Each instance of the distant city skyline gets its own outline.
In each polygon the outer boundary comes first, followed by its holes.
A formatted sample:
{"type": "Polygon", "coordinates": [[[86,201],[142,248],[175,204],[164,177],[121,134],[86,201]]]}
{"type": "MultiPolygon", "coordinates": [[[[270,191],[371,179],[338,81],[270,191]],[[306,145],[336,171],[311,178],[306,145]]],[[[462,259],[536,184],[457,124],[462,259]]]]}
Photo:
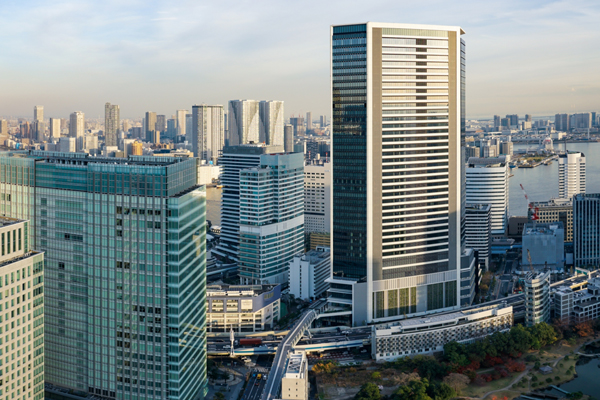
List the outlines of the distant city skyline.
{"type": "Polygon", "coordinates": [[[103,118],[105,102],[121,105],[121,119],[141,118],[148,109],[170,117],[179,109],[190,109],[193,104],[226,104],[233,99],[273,99],[285,101],[286,117],[330,114],[328,35],[330,25],[363,22],[369,20],[423,24],[461,25],[468,39],[467,56],[470,61],[467,73],[467,118],[478,118],[517,113],[549,115],[600,110],[600,72],[597,68],[600,53],[594,50],[600,35],[595,23],[600,16],[600,6],[595,1],[506,1],[488,4],[469,0],[458,4],[436,1],[421,5],[390,1],[358,2],[353,3],[304,1],[293,6],[271,1],[237,4],[233,7],[202,3],[151,5],[135,0],[98,7],[96,2],[85,0],[75,2],[71,0],[58,4],[35,1],[3,2],[0,7],[1,14],[9,16],[0,32],[0,49],[5,59],[0,65],[0,85],[4,94],[0,99],[0,115],[4,117],[32,117],[33,105],[44,105],[45,117],[67,118],[75,110],[82,110],[90,119],[103,118]]]}

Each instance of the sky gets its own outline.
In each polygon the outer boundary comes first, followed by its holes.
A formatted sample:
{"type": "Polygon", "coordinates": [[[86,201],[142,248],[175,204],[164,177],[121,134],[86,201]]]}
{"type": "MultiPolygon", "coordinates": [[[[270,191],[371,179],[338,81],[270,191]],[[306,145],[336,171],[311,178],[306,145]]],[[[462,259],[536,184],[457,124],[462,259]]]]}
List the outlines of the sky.
{"type": "Polygon", "coordinates": [[[497,1],[359,0],[294,1],[272,0],[168,1],[146,0],[76,0],[58,1],[0,0],[0,115],[6,117],[32,117],[34,105],[44,105],[46,117],[67,117],[73,111],[83,111],[87,118],[103,118],[105,102],[121,105],[121,118],[141,118],[147,110],[170,116],[178,109],[190,110],[193,104],[226,104],[230,99],[284,100],[286,117],[312,112],[314,117],[329,113],[329,25],[370,21],[461,26],[466,31],[467,57],[467,118],[489,118],[495,114],[531,114],[540,116],[563,112],[600,111],[600,3],[596,0],[544,1],[518,0],[497,1]]]}

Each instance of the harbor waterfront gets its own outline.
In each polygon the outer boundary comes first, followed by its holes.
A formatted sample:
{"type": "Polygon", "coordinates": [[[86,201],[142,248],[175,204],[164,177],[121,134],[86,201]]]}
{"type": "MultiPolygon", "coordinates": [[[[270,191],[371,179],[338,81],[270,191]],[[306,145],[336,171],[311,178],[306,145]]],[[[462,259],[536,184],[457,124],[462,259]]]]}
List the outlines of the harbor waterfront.
{"type": "MultiPolygon", "coordinates": [[[[555,161],[548,165],[542,165],[535,168],[511,168],[511,172],[514,176],[510,177],[509,182],[509,216],[527,216],[527,202],[519,185],[522,184],[526,191],[530,200],[535,202],[542,201],[546,201],[554,197],[558,197],[558,162],[555,161]]],[[[588,142],[586,143],[568,143],[566,148],[570,151],[578,151],[586,154],[586,175],[590,178],[587,182],[587,193],[600,193],[600,180],[591,178],[597,176],[600,172],[600,156],[595,155],[600,153],[600,142],[588,142]]],[[[514,151],[529,149],[533,149],[537,145],[515,144],[514,151]]],[[[564,150],[564,143],[555,144],[555,150],[564,150]]]]}

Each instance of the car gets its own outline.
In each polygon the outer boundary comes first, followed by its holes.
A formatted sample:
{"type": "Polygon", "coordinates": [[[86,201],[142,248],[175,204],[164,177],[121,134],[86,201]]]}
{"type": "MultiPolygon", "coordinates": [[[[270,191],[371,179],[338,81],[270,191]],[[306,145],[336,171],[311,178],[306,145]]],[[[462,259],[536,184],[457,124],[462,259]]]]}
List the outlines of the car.
{"type": "Polygon", "coordinates": [[[252,377],[255,378],[257,374],[255,372],[254,374],[253,372],[252,377]]]}
{"type": "Polygon", "coordinates": [[[341,333],[345,335],[347,335],[351,333],[352,332],[345,330],[347,331],[342,331],[341,333]]]}
{"type": "Polygon", "coordinates": [[[257,380],[255,383],[255,386],[260,386],[260,381],[257,380]]]}
{"type": "Polygon", "coordinates": [[[229,345],[225,345],[224,344],[223,349],[231,349],[231,346],[229,345]]]}

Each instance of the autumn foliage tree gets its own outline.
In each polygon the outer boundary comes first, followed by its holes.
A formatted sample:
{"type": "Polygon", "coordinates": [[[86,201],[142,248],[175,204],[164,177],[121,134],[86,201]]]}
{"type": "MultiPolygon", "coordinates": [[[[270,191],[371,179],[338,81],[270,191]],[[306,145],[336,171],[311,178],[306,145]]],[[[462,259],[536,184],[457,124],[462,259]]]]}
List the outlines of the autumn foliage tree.
{"type": "Polygon", "coordinates": [[[593,327],[591,321],[586,321],[575,325],[573,329],[576,332],[578,336],[583,337],[587,337],[593,335],[594,332],[593,327]]]}

